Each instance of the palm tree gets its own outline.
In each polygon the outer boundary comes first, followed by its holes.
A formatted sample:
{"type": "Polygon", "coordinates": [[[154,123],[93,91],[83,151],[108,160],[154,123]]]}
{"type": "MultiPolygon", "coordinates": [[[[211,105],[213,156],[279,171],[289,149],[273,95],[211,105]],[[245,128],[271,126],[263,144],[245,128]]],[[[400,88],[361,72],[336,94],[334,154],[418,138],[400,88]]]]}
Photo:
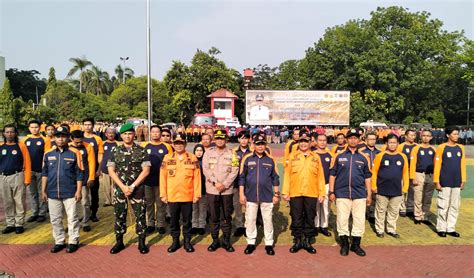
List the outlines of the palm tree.
{"type": "Polygon", "coordinates": [[[117,65],[116,69],[115,67],[115,72],[118,80],[121,82],[125,83],[125,80],[128,79],[132,78],[134,74],[134,71],[131,69],[127,67],[123,68],[122,65],[117,65]]]}
{"type": "Polygon", "coordinates": [[[109,75],[106,71],[102,71],[99,67],[93,65],[90,70],[89,68],[85,73],[87,80],[86,87],[87,85],[87,90],[94,93],[98,95],[101,94],[109,92],[110,89],[112,85],[109,75]]]}
{"type": "Polygon", "coordinates": [[[68,60],[74,64],[74,65],[70,70],[68,73],[67,77],[69,77],[73,76],[76,72],[80,71],[79,80],[79,91],[82,92],[82,87],[83,83],[85,80],[84,71],[87,67],[92,65],[92,61],[91,63],[85,56],[83,56],[79,58],[71,58],[68,60]]]}

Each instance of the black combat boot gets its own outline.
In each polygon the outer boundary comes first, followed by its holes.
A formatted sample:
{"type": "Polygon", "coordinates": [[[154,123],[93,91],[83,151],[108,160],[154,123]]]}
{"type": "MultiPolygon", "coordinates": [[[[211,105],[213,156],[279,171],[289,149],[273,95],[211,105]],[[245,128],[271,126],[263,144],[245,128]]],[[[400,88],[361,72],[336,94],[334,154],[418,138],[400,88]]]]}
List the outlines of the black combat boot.
{"type": "Polygon", "coordinates": [[[176,251],[181,247],[180,245],[179,236],[177,237],[173,237],[173,240],[172,245],[166,250],[170,253],[172,253],[176,251]]]}
{"type": "Polygon", "coordinates": [[[295,253],[299,251],[299,250],[303,248],[302,243],[302,238],[300,237],[295,237],[294,240],[294,245],[289,249],[290,253],[295,253]]]}
{"type": "Polygon", "coordinates": [[[343,235],[345,236],[340,236],[341,246],[340,255],[343,256],[347,256],[349,253],[349,240],[348,236],[347,236],[343,235]]]}
{"type": "Polygon", "coordinates": [[[123,234],[117,234],[116,237],[116,243],[112,248],[110,251],[111,254],[116,254],[125,249],[125,246],[123,242],[123,234]]]}
{"type": "Polygon", "coordinates": [[[147,254],[149,251],[149,249],[147,245],[146,244],[146,234],[141,234],[143,235],[139,235],[139,241],[138,250],[139,250],[141,254],[147,254]]]}
{"type": "Polygon", "coordinates": [[[365,256],[366,254],[364,250],[360,247],[361,237],[352,237],[352,243],[350,247],[350,250],[354,252],[359,256],[365,256]]]}
{"type": "Polygon", "coordinates": [[[235,250],[232,245],[230,241],[230,235],[224,235],[223,243],[222,245],[224,249],[228,252],[234,252],[235,250]]]}
{"type": "Polygon", "coordinates": [[[218,237],[214,236],[213,237],[212,235],[213,241],[209,247],[208,246],[208,250],[209,252],[213,252],[215,251],[219,248],[221,247],[218,237]]]}
{"type": "Polygon", "coordinates": [[[186,251],[186,252],[190,253],[195,251],[195,250],[192,245],[191,242],[190,238],[185,238],[184,241],[184,248],[186,251]]]}
{"type": "Polygon", "coordinates": [[[310,239],[309,237],[305,237],[302,244],[303,248],[309,253],[312,254],[316,254],[317,251],[316,250],[311,244],[310,239]]]}

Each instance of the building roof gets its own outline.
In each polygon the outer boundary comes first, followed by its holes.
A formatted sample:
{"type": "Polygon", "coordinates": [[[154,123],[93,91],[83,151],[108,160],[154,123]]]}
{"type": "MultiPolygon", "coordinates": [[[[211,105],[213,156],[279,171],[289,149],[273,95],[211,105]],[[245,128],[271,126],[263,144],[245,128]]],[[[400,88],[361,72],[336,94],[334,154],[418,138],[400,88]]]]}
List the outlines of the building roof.
{"type": "Polygon", "coordinates": [[[215,98],[238,98],[237,96],[230,91],[226,89],[222,88],[215,91],[206,97],[215,98]]]}

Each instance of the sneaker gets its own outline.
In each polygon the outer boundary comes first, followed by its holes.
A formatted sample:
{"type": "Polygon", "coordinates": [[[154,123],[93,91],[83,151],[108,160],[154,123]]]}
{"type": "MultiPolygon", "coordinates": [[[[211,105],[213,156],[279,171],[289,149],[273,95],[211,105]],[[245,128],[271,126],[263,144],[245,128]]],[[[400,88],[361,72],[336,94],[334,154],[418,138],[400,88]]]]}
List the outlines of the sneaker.
{"type": "Polygon", "coordinates": [[[384,233],[382,233],[376,232],[376,236],[380,238],[383,238],[384,237],[384,233]]]}
{"type": "Polygon", "coordinates": [[[57,253],[64,249],[65,247],[66,249],[66,245],[64,244],[55,244],[50,251],[52,253],[57,253]]]}
{"type": "Polygon", "coordinates": [[[36,221],[39,223],[46,221],[46,217],[44,216],[38,216],[36,221]]]}
{"type": "Polygon", "coordinates": [[[252,254],[255,251],[256,247],[254,244],[249,244],[244,251],[245,254],[248,255],[252,254]]]}
{"type": "Polygon", "coordinates": [[[387,234],[397,239],[401,237],[400,236],[398,233],[394,232],[395,233],[387,232],[387,234]]]}
{"type": "Polygon", "coordinates": [[[11,226],[8,226],[2,230],[2,234],[8,234],[14,232],[15,232],[15,227],[11,226]]]}
{"type": "Polygon", "coordinates": [[[240,228],[237,228],[233,235],[235,236],[233,237],[240,237],[244,235],[246,231],[247,230],[243,227],[238,227],[240,228]]]}
{"type": "Polygon", "coordinates": [[[79,247],[79,245],[77,244],[69,244],[66,250],[67,253],[73,253],[77,251],[79,247]]]}
{"type": "Polygon", "coordinates": [[[447,232],[446,234],[451,236],[454,237],[460,237],[460,234],[458,232],[454,231],[452,232],[447,232]]]}
{"type": "Polygon", "coordinates": [[[37,215],[33,215],[29,217],[26,221],[29,223],[37,221],[38,217],[37,215]]]}
{"type": "Polygon", "coordinates": [[[275,252],[273,246],[265,246],[265,248],[267,255],[273,256],[274,254],[275,256],[275,252]]]}
{"type": "Polygon", "coordinates": [[[18,234],[22,234],[24,232],[24,228],[22,227],[15,227],[15,233],[18,234]]]}
{"type": "Polygon", "coordinates": [[[320,228],[320,233],[327,237],[330,237],[332,235],[331,232],[328,231],[328,228],[320,228]]]}
{"type": "Polygon", "coordinates": [[[166,232],[166,231],[165,227],[161,227],[157,228],[158,233],[161,234],[165,234],[166,232]]]}
{"type": "Polygon", "coordinates": [[[145,230],[146,234],[148,235],[152,234],[155,230],[155,227],[153,226],[147,226],[145,230]]]}

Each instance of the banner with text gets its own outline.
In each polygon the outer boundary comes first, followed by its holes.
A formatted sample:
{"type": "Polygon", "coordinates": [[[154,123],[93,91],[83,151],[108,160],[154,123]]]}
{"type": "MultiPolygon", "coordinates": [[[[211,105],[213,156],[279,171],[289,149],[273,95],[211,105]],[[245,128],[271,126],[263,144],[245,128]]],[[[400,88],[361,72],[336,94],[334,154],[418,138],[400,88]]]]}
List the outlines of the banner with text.
{"type": "Polygon", "coordinates": [[[246,93],[246,122],[251,125],[349,125],[350,95],[350,91],[282,91],[260,90],[248,90],[246,93]]]}

